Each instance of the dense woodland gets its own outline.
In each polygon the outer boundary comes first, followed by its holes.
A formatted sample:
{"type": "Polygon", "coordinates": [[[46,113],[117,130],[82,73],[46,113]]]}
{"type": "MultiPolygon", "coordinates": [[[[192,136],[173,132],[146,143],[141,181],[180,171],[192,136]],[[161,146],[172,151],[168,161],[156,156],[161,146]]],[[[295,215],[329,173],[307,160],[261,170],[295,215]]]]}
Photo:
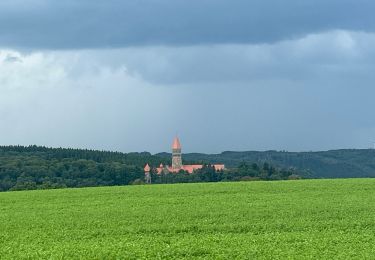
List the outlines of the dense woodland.
{"type": "MultiPolygon", "coordinates": [[[[50,148],[34,146],[25,147],[21,146],[0,146],[0,191],[34,189],[99,186],[139,184],[143,182],[144,176],[143,167],[147,163],[155,167],[161,163],[165,165],[170,164],[171,155],[167,153],[162,153],[155,155],[146,152],[140,153],[126,153],[76,149],[50,148]]],[[[227,181],[262,180],[275,180],[295,178],[332,178],[355,177],[375,177],[375,150],[371,149],[364,150],[338,150],[323,152],[308,152],[300,153],[269,151],[265,152],[227,152],[212,155],[202,154],[183,154],[185,164],[196,163],[206,164],[206,167],[192,175],[184,173],[157,176],[153,174],[152,179],[153,183],[202,182],[227,181]],[[209,165],[215,163],[224,163],[228,169],[221,172],[214,172],[209,165]]]]}
{"type": "MultiPolygon", "coordinates": [[[[74,149],[51,148],[32,146],[27,147],[19,146],[0,146],[0,191],[17,190],[42,189],[73,187],[108,186],[117,185],[139,184],[143,183],[144,177],[143,167],[147,162],[153,167],[161,163],[169,165],[170,157],[156,156],[146,152],[142,153],[125,153],[74,149]]],[[[240,163],[238,167],[234,167],[225,171],[216,172],[209,165],[210,161],[202,162],[208,165],[194,174],[180,173],[157,176],[153,175],[153,183],[201,182],[256,180],[260,179],[271,180],[298,178],[296,170],[284,170],[271,166],[267,163],[255,164],[240,163]]]]}
{"type": "Polygon", "coordinates": [[[277,180],[296,179],[300,179],[301,177],[295,169],[279,169],[269,165],[268,163],[265,163],[261,166],[255,163],[250,165],[244,162],[237,167],[220,171],[216,171],[214,167],[208,164],[201,169],[192,174],[182,171],[176,174],[162,174],[158,175],[154,171],[151,176],[152,182],[160,184],[165,183],[185,183],[208,182],[235,181],[244,181],[267,180],[277,180]]]}
{"type": "Polygon", "coordinates": [[[143,167],[146,161],[157,163],[164,160],[151,155],[148,153],[134,153],[126,154],[114,152],[108,152],[73,149],[65,149],[59,148],[55,149],[33,146],[28,147],[16,146],[9,146],[7,147],[0,147],[0,191],[15,190],[57,188],[120,185],[126,185],[144,176],[143,167]]]}
{"type": "MultiPolygon", "coordinates": [[[[267,151],[261,152],[257,151],[235,152],[230,151],[217,154],[197,154],[199,153],[184,154],[184,159],[190,161],[204,161],[214,163],[218,162],[223,163],[230,168],[237,167],[241,162],[254,163],[261,165],[266,162],[279,168],[295,168],[303,171],[302,175],[309,178],[347,178],[370,177],[375,177],[375,149],[343,149],[341,150],[335,150],[316,152],[297,152],[275,151],[267,151]]],[[[168,158],[171,154],[161,153],[157,156],[168,158]]]]}

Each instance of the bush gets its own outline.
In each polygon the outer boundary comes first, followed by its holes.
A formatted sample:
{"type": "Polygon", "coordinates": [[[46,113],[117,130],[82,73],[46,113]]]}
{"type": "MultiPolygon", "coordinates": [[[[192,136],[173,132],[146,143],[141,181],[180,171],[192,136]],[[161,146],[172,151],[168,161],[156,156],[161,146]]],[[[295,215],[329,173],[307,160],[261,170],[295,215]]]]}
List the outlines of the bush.
{"type": "Polygon", "coordinates": [[[141,179],[137,179],[135,180],[130,184],[133,185],[143,185],[146,183],[141,179]]]}

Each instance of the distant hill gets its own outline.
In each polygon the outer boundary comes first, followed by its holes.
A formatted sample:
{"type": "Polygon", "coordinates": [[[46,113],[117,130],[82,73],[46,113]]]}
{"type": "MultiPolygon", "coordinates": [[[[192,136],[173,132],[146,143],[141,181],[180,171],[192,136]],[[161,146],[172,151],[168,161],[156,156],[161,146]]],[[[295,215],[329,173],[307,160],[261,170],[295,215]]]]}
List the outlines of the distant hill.
{"type": "MultiPolygon", "coordinates": [[[[266,162],[279,167],[287,168],[292,167],[301,170],[309,171],[311,177],[318,178],[341,178],[364,177],[375,177],[375,149],[343,149],[341,150],[335,150],[316,152],[296,152],[274,151],[268,151],[260,152],[256,151],[238,152],[229,151],[218,154],[212,154],[190,153],[183,155],[183,159],[187,161],[217,163],[224,163],[228,167],[237,167],[242,162],[255,163],[262,163],[266,162]]],[[[156,156],[167,158],[171,155],[167,153],[160,153],[156,156]]]]}
{"type": "MultiPolygon", "coordinates": [[[[21,146],[0,146],[0,191],[34,189],[42,189],[72,187],[105,186],[132,184],[137,181],[142,181],[144,177],[143,168],[147,162],[153,168],[161,163],[165,165],[171,163],[171,155],[167,153],[161,153],[154,155],[147,152],[139,153],[127,153],[60,148],[50,148],[34,146],[25,147],[21,146]]],[[[233,176],[257,177],[261,171],[257,170],[257,175],[251,170],[262,169],[269,175],[263,177],[268,180],[278,176],[272,169],[283,170],[282,177],[285,172],[294,173],[305,178],[338,178],[375,177],[375,150],[368,150],[337,150],[322,152],[279,152],[275,151],[257,152],[224,152],[220,154],[208,154],[192,153],[183,155],[184,163],[202,163],[206,164],[223,163],[229,168],[236,168],[241,165],[238,169],[233,169],[224,173],[233,176]],[[264,162],[273,167],[267,168],[264,162]]]]}

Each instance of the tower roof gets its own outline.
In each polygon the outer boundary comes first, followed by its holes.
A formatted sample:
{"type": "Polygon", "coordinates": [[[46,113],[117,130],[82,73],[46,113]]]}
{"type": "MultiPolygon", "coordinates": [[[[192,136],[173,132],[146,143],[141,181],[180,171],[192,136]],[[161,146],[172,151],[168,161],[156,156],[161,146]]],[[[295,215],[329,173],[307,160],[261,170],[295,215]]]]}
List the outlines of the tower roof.
{"type": "Polygon", "coordinates": [[[149,172],[151,169],[149,165],[150,164],[146,164],[145,168],[144,166],[144,171],[147,172],[149,172]]]}
{"type": "Polygon", "coordinates": [[[178,137],[176,136],[174,139],[172,146],[172,149],[181,149],[181,145],[178,137]]]}

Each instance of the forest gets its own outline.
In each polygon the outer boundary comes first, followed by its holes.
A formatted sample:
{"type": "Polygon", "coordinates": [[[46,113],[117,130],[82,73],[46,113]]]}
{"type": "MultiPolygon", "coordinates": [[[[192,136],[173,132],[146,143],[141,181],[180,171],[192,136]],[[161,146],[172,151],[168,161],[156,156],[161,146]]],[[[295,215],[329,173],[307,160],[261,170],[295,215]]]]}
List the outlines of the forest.
{"type": "MultiPolygon", "coordinates": [[[[82,187],[127,185],[132,184],[144,184],[144,173],[143,168],[146,163],[155,166],[161,163],[169,165],[170,157],[157,156],[146,152],[140,153],[127,153],[61,148],[50,148],[35,146],[0,146],[0,191],[17,190],[48,189],[82,187]]],[[[271,165],[266,162],[262,164],[241,162],[237,167],[232,167],[224,171],[216,172],[210,165],[211,161],[199,161],[207,166],[193,174],[182,172],[175,174],[159,175],[152,174],[153,183],[205,182],[232,181],[261,180],[276,180],[301,177],[295,168],[283,169],[271,165]]]]}
{"type": "Polygon", "coordinates": [[[156,172],[152,172],[151,178],[153,183],[163,184],[170,183],[187,183],[210,182],[233,181],[245,181],[268,180],[292,180],[303,178],[297,170],[292,168],[288,169],[280,169],[265,163],[261,166],[255,163],[250,165],[244,162],[235,168],[231,168],[221,171],[216,171],[214,167],[208,164],[203,166],[203,168],[196,171],[192,174],[183,171],[173,174],[156,174],[156,172]]]}
{"type": "MultiPolygon", "coordinates": [[[[276,151],[228,151],[217,154],[212,154],[192,153],[184,154],[183,159],[190,161],[202,161],[214,163],[218,162],[223,163],[229,168],[236,167],[243,162],[250,164],[255,163],[261,165],[265,162],[279,168],[294,168],[301,172],[305,176],[311,178],[360,178],[375,177],[375,149],[341,149],[339,150],[300,152],[276,151]]],[[[161,153],[157,156],[167,158],[171,155],[167,153],[161,153]]]]}

